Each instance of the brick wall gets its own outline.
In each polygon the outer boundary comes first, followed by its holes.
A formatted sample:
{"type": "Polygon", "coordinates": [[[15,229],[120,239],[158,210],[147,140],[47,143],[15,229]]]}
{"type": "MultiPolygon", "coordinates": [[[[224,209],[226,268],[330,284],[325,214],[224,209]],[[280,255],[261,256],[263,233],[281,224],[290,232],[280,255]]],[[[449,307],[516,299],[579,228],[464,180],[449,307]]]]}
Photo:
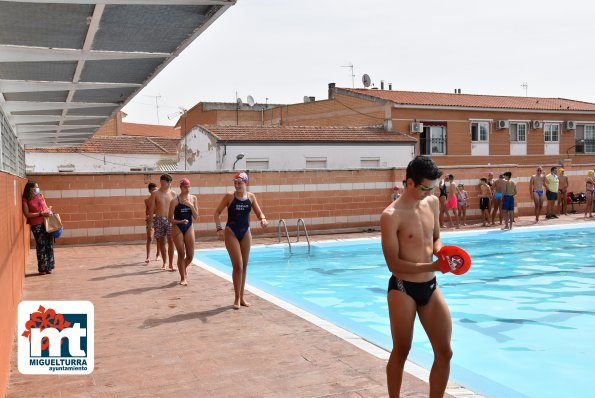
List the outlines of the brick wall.
{"type": "Polygon", "coordinates": [[[265,112],[265,125],[325,126],[359,126],[382,125],[384,121],[385,110],[383,106],[377,103],[350,96],[342,95],[338,94],[335,99],[325,100],[305,103],[301,103],[278,107],[265,112]]]}
{"type": "MultiPolygon", "coordinates": [[[[276,233],[277,221],[282,218],[287,220],[290,229],[294,229],[297,219],[304,218],[310,231],[329,231],[345,229],[360,229],[378,225],[379,214],[389,203],[393,184],[403,181],[405,173],[404,169],[380,169],[376,170],[280,171],[251,171],[251,191],[255,193],[271,225],[267,233],[276,233]]],[[[44,192],[47,200],[61,216],[65,226],[65,233],[59,240],[60,244],[139,240],[144,238],[144,199],[147,195],[146,185],[150,182],[158,182],[159,174],[62,174],[58,175],[32,175],[44,192]]],[[[511,169],[514,178],[518,183],[519,195],[517,201],[521,215],[530,215],[532,203],[528,191],[529,178],[536,168],[532,165],[508,167],[502,166],[453,167],[443,166],[445,174],[453,173],[458,181],[464,183],[471,198],[469,216],[479,216],[477,192],[478,180],[491,170],[496,174],[511,169]]],[[[192,183],[192,193],[197,194],[200,205],[200,217],[195,226],[199,237],[214,234],[212,217],[215,209],[225,192],[232,190],[231,173],[174,173],[174,181],[186,175],[192,183]]],[[[584,191],[584,175],[592,166],[567,166],[566,172],[571,182],[571,189],[577,192],[584,191]]],[[[251,223],[255,233],[261,233],[254,216],[251,223]]]]}
{"type": "Polygon", "coordinates": [[[94,135],[99,136],[118,136],[122,134],[122,130],[121,126],[122,120],[122,113],[118,112],[115,117],[109,119],[98,129],[94,135]]]}
{"type": "Polygon", "coordinates": [[[6,391],[10,367],[10,358],[17,320],[17,306],[21,300],[25,265],[28,259],[30,229],[24,222],[24,218],[22,214],[21,197],[26,180],[0,171],[0,229],[1,233],[0,244],[0,385],[0,396],[6,391]],[[16,205],[15,200],[15,182],[16,184],[16,205]]]}

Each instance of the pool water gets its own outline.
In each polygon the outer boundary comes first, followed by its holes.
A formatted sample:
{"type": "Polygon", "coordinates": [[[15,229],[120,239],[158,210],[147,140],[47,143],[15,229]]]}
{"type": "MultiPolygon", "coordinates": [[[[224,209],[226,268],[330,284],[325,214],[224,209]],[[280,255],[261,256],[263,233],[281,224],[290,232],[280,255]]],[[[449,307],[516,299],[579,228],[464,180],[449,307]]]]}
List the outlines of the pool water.
{"type": "MultiPolygon", "coordinates": [[[[437,274],[439,286],[450,308],[453,322],[453,352],[451,379],[487,397],[593,397],[593,377],[595,373],[595,254],[593,243],[595,228],[588,228],[529,229],[513,231],[491,231],[442,235],[443,243],[463,246],[470,254],[474,263],[471,270],[463,276],[437,274]]],[[[290,255],[285,244],[252,248],[248,276],[248,283],[332,322],[388,350],[392,348],[386,296],[389,273],[383,258],[379,239],[356,240],[315,243],[309,255],[306,246],[292,245],[294,253],[290,255]]],[[[432,350],[420,322],[416,321],[413,345],[409,359],[429,369],[432,362],[432,350]]],[[[231,267],[226,250],[198,251],[195,258],[230,274],[231,267]]]]}

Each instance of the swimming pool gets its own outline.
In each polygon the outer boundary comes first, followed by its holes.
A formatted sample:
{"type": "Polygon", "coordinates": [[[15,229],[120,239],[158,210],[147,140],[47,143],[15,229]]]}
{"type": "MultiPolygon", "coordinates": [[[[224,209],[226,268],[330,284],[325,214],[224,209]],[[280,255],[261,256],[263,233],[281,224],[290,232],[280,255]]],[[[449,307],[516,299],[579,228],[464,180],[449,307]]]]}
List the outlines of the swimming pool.
{"type": "MultiPolygon", "coordinates": [[[[449,305],[453,320],[453,356],[451,378],[473,390],[489,397],[592,397],[592,378],[595,373],[595,343],[595,252],[593,248],[594,227],[570,227],[553,229],[548,227],[500,231],[490,231],[442,235],[444,243],[459,245],[467,249],[473,259],[473,268],[465,276],[438,275],[439,285],[449,305]]],[[[392,348],[386,298],[386,291],[389,275],[382,255],[379,238],[315,243],[309,256],[305,246],[294,247],[294,254],[289,255],[286,245],[254,247],[251,253],[248,283],[340,326],[386,349],[392,348]]],[[[427,368],[431,367],[432,351],[421,325],[416,321],[414,339],[409,359],[427,368]]],[[[227,273],[232,269],[225,249],[196,252],[197,259],[227,273]]]]}

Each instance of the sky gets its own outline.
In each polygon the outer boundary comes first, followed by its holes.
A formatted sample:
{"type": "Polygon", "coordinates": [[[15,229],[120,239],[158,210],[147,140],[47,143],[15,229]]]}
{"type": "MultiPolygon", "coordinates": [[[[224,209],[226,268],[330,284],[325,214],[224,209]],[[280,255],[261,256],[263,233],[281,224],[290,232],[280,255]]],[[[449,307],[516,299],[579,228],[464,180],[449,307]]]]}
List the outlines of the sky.
{"type": "Polygon", "coordinates": [[[362,74],[367,73],[378,88],[381,80],[392,83],[393,90],[451,92],[460,87],[461,93],[524,96],[523,82],[527,83],[527,95],[538,97],[560,97],[595,103],[595,54],[593,50],[595,37],[595,3],[588,0],[497,0],[411,0],[238,0],[140,92],[123,110],[127,113],[126,122],[174,125],[181,108],[189,108],[202,101],[234,102],[237,96],[245,102],[249,94],[259,103],[302,103],[304,95],[327,98],[328,83],[333,82],[339,87],[352,87],[351,68],[343,66],[353,64],[355,87],[362,87],[362,74]]]}

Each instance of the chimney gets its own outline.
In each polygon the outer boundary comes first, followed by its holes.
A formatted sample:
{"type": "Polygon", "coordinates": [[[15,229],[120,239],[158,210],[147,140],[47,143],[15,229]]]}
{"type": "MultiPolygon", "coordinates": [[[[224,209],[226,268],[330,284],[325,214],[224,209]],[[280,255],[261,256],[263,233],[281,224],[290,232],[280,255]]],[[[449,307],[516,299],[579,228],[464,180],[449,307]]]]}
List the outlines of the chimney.
{"type": "Polygon", "coordinates": [[[382,79],[380,82],[381,87],[379,88],[382,90],[384,90],[384,82],[382,79]]]}
{"type": "Polygon", "coordinates": [[[328,86],[328,99],[333,99],[335,98],[335,94],[336,90],[335,91],[336,83],[329,83],[328,86]]]}
{"type": "Polygon", "coordinates": [[[391,90],[392,92],[392,83],[388,83],[388,90],[391,90]]]}
{"type": "Polygon", "coordinates": [[[384,130],[390,132],[393,130],[392,117],[392,112],[391,105],[387,103],[387,104],[384,105],[384,114],[385,112],[383,126],[384,130]]]}

